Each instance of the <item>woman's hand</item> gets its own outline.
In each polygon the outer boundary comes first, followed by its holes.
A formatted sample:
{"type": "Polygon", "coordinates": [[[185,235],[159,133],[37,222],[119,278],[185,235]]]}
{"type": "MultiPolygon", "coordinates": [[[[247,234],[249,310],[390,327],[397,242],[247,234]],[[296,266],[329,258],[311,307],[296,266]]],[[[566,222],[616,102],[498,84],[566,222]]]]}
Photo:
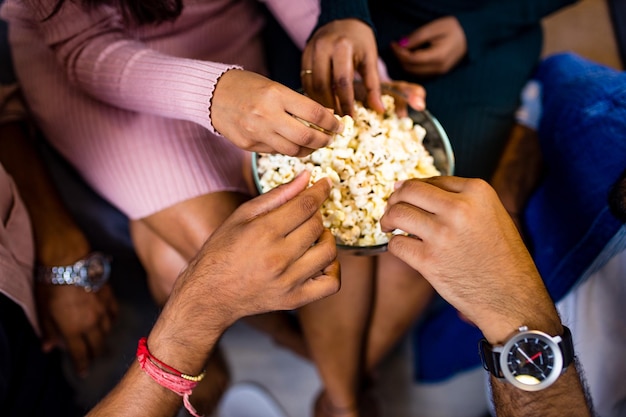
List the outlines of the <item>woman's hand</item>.
{"type": "Polygon", "coordinates": [[[451,15],[433,21],[421,27],[402,40],[392,43],[391,47],[405,71],[420,76],[428,76],[445,74],[460,62],[467,52],[467,43],[464,31],[457,19],[451,15]]]}
{"type": "Polygon", "coordinates": [[[302,54],[302,84],[305,91],[308,95],[325,106],[332,108],[339,114],[352,115],[355,97],[354,86],[355,74],[359,74],[366,92],[365,99],[366,105],[376,111],[382,113],[384,108],[381,98],[380,79],[378,69],[378,53],[374,34],[370,26],[357,19],[345,19],[334,21],[323,26],[316,31],[307,44],[302,54]]]}
{"type": "Polygon", "coordinates": [[[221,134],[243,150],[282,154],[301,157],[308,155],[316,149],[328,145],[334,134],[342,132],[343,126],[334,116],[332,112],[313,100],[282,85],[253,72],[238,70],[229,70],[221,77],[216,86],[211,106],[211,117],[214,128],[221,134]]]}
{"type": "Polygon", "coordinates": [[[381,84],[382,93],[393,97],[396,111],[399,117],[408,116],[410,106],[413,110],[421,111],[426,108],[426,91],[422,86],[418,84],[401,81],[392,80],[381,84]]]}

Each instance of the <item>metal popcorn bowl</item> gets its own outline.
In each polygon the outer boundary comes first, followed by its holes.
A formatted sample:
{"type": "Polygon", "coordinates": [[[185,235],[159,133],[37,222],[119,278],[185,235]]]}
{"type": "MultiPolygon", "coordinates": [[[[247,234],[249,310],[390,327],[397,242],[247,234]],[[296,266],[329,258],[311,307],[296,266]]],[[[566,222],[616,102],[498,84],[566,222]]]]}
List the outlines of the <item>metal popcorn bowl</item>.
{"type": "MultiPolygon", "coordinates": [[[[435,167],[440,171],[441,175],[452,175],[454,172],[455,159],[449,139],[445,131],[437,119],[426,110],[422,111],[410,111],[409,116],[415,123],[420,125],[427,131],[423,141],[424,146],[433,157],[435,167]]],[[[352,255],[373,255],[387,251],[387,243],[368,246],[356,246],[346,245],[338,242],[337,247],[341,250],[347,251],[352,255]]],[[[252,166],[253,176],[256,187],[260,194],[262,190],[258,168],[258,156],[256,152],[252,156],[252,166]]]]}

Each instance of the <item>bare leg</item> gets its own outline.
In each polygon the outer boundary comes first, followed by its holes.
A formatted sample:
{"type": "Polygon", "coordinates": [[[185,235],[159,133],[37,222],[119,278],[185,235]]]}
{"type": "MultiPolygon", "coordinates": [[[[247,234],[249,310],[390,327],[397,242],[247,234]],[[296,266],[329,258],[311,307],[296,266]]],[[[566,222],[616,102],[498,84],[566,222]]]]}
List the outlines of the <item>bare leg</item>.
{"type": "Polygon", "coordinates": [[[433,295],[434,291],[428,282],[417,272],[399,259],[388,253],[384,253],[378,257],[376,286],[376,295],[367,343],[365,369],[369,376],[385,356],[406,333],[411,326],[427,306],[433,295]]]}
{"type": "Polygon", "coordinates": [[[272,337],[275,344],[289,350],[293,353],[305,359],[311,359],[309,349],[303,336],[297,319],[290,317],[286,312],[271,312],[265,314],[247,317],[243,319],[244,322],[261,331],[266,333],[272,337]]]}
{"type": "Polygon", "coordinates": [[[366,329],[370,318],[373,290],[374,258],[350,256],[341,251],[339,257],[342,267],[342,286],[337,294],[303,307],[299,311],[303,331],[311,354],[325,387],[325,391],[317,402],[316,416],[333,416],[354,417],[358,416],[357,405],[357,395],[360,383],[366,329]]]}
{"type": "Polygon", "coordinates": [[[183,256],[169,245],[141,221],[132,221],[130,224],[131,235],[134,243],[135,250],[143,266],[146,271],[148,287],[156,303],[160,306],[164,305],[172,289],[175,280],[179,273],[185,266],[187,261],[183,256]]]}

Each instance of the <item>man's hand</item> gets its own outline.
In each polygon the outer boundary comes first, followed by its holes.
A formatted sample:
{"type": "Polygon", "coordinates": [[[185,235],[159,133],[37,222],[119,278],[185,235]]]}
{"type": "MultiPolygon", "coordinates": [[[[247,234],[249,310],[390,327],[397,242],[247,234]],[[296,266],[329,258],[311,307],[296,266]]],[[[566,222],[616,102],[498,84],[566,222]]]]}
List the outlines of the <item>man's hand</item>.
{"type": "Polygon", "coordinates": [[[386,212],[380,223],[385,231],[400,229],[410,234],[393,236],[389,243],[389,251],[418,270],[448,302],[458,309],[466,318],[478,326],[491,343],[501,342],[515,329],[524,324],[555,334],[561,334],[560,321],[541,278],[513,223],[494,190],[483,180],[452,177],[434,177],[429,179],[404,181],[390,197],[386,212]]]}
{"type": "Polygon", "coordinates": [[[360,75],[366,91],[366,102],[368,107],[382,113],[384,108],[381,98],[381,87],[377,64],[378,54],[374,33],[368,25],[358,19],[345,19],[334,21],[325,25],[316,31],[307,44],[302,54],[302,84],[307,95],[329,108],[334,108],[337,113],[343,115],[352,115],[355,95],[353,84],[356,72],[360,75]]]}
{"type": "Polygon", "coordinates": [[[221,77],[216,86],[211,106],[211,117],[214,128],[241,149],[251,151],[282,154],[301,157],[308,155],[315,150],[328,144],[335,133],[341,133],[343,129],[342,125],[328,109],[311,99],[265,77],[248,71],[230,70],[221,77]]]}
{"type": "Polygon", "coordinates": [[[339,266],[336,260],[337,251],[334,238],[328,229],[324,228],[319,210],[330,191],[330,183],[326,178],[306,189],[310,174],[305,172],[288,184],[281,186],[242,205],[214,232],[179,280],[182,288],[195,288],[192,294],[186,294],[190,299],[200,297],[197,303],[204,306],[214,318],[221,318],[228,325],[242,317],[271,311],[293,309],[332,294],[339,289],[339,266]]]}
{"type": "Polygon", "coordinates": [[[445,74],[461,61],[467,52],[467,43],[464,31],[457,19],[451,15],[433,21],[421,27],[399,42],[393,42],[391,46],[402,67],[408,72],[420,76],[428,76],[445,74]]]}
{"type": "Polygon", "coordinates": [[[49,350],[58,345],[68,352],[79,375],[85,375],[93,359],[101,353],[104,347],[106,338],[117,315],[118,307],[110,287],[107,283],[97,292],[88,293],[83,288],[72,286],[61,286],[46,284],[37,284],[36,289],[41,324],[44,335],[44,349],[49,350]]]}
{"type": "Polygon", "coordinates": [[[154,355],[170,361],[170,353],[165,347],[163,352],[154,340],[161,340],[160,344],[166,346],[165,341],[175,340],[176,345],[191,347],[184,358],[173,358],[173,366],[180,365],[182,369],[190,369],[205,361],[214,343],[231,324],[243,317],[272,311],[294,309],[337,292],[340,285],[340,271],[335,240],[329,230],[324,228],[319,210],[330,192],[330,182],[326,178],[307,188],[310,174],[305,172],[289,183],[278,187],[243,204],[213,233],[179,277],[159,319],[150,335],[148,342],[154,355]]]}

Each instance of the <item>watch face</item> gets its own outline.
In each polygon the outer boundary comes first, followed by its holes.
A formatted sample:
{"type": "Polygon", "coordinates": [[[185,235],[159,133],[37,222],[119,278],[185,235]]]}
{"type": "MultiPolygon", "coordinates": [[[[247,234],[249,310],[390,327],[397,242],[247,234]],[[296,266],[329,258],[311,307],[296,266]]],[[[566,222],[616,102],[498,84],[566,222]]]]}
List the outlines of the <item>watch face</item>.
{"type": "Polygon", "coordinates": [[[529,391],[535,391],[543,389],[552,384],[560,374],[563,366],[563,359],[557,343],[549,335],[536,331],[525,331],[510,339],[503,348],[500,356],[501,368],[504,377],[519,388],[529,391]]]}
{"type": "Polygon", "coordinates": [[[92,291],[96,291],[101,288],[108,279],[110,274],[110,262],[105,256],[99,253],[94,253],[85,261],[84,270],[83,282],[86,289],[92,291]]]}

